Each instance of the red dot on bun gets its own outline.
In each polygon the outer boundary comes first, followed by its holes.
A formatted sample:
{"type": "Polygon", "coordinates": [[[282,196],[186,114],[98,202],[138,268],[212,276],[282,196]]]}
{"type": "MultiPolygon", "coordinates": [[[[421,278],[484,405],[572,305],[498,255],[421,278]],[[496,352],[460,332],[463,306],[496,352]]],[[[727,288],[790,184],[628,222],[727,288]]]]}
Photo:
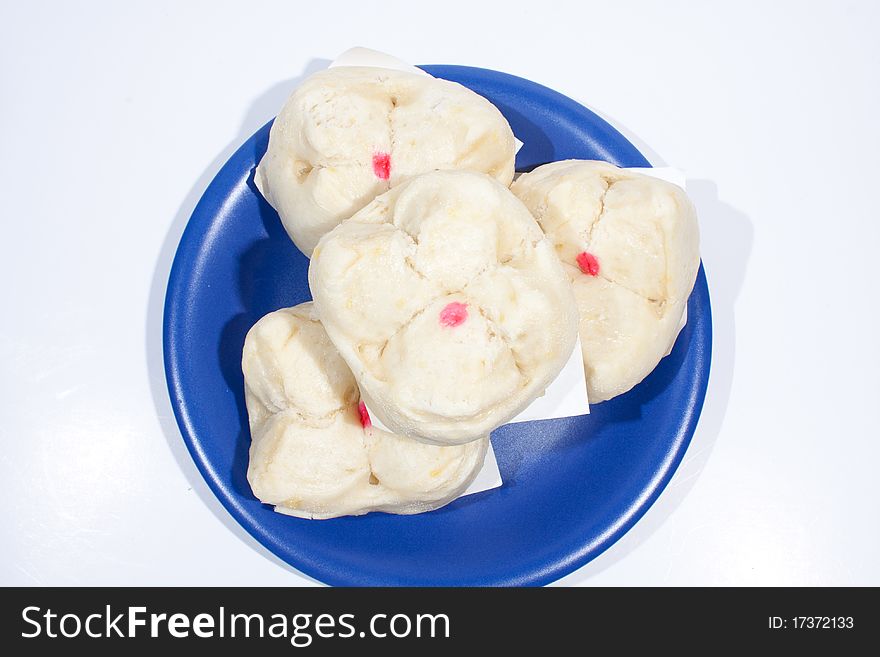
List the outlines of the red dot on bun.
{"type": "Polygon", "coordinates": [[[576,256],[577,263],[582,273],[592,276],[597,276],[600,268],[597,258],[591,254],[586,252],[582,252],[576,256]]]}
{"type": "Polygon", "coordinates": [[[369,413],[363,400],[358,403],[358,411],[360,419],[361,424],[364,429],[369,429],[372,425],[369,413]]]}
{"type": "Polygon", "coordinates": [[[374,174],[379,178],[383,180],[389,179],[390,175],[391,162],[390,161],[390,154],[382,152],[373,153],[372,159],[372,163],[374,174]]]}
{"type": "Polygon", "coordinates": [[[447,327],[457,327],[466,321],[468,317],[467,305],[459,302],[451,302],[442,309],[439,316],[440,325],[447,327]]]}

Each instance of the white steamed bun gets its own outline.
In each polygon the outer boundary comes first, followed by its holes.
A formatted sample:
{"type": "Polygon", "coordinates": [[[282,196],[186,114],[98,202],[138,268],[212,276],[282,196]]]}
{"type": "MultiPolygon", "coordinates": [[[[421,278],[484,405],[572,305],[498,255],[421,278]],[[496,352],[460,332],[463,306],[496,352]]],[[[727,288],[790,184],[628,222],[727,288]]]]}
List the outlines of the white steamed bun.
{"type": "Polygon", "coordinates": [[[569,160],[544,165],[520,177],[511,188],[533,214],[556,249],[572,283],[580,316],[580,334],[590,401],[599,402],[628,391],[648,375],[673,346],[699,266],[699,235],[695,209],[684,191],[676,185],[602,162],[569,160]]]}
{"type": "Polygon", "coordinates": [[[570,355],[577,339],[577,312],[571,286],[554,250],[526,208],[506,187],[484,174],[461,171],[442,171],[422,175],[390,190],[324,236],[315,249],[308,274],[315,305],[328,334],[353,372],[368,406],[385,425],[408,436],[439,444],[457,444],[480,438],[519,413],[553,381],[570,355]]]}
{"type": "Polygon", "coordinates": [[[336,67],[313,74],[294,91],[272,125],[267,152],[255,172],[255,183],[269,203],[278,211],[284,226],[299,249],[309,257],[320,237],[384,192],[415,175],[438,169],[469,169],[489,174],[507,187],[514,174],[515,140],[509,125],[497,108],[484,98],[457,83],[416,74],[372,67],[336,67]]]}

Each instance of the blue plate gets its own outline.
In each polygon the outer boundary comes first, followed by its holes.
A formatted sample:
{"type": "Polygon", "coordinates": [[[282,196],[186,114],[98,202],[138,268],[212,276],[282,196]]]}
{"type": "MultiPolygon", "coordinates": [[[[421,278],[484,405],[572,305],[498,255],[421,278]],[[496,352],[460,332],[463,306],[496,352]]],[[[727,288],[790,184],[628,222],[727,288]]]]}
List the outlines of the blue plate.
{"type": "MultiPolygon", "coordinates": [[[[508,425],[494,432],[492,437],[504,483],[502,488],[464,497],[435,512],[413,516],[378,514],[314,522],[277,514],[254,498],[246,479],[249,437],[240,363],[245,332],[265,313],[308,300],[307,261],[287,237],[277,215],[253,187],[253,170],[267,147],[269,124],[240,147],[209,185],[187,225],[174,260],[167,291],[164,321],[165,367],[172,403],[184,439],[203,477],[232,516],[262,544],[292,566],[324,582],[336,585],[538,585],[560,578],[595,557],[621,537],[657,498],[682,458],[697,423],[706,390],[711,354],[711,318],[707,283],[702,267],[688,306],[689,319],[672,352],[647,379],[626,395],[594,407],[591,416],[508,425]]],[[[456,66],[425,66],[431,74],[467,85],[497,105],[525,145],[516,158],[519,171],[564,158],[603,159],[620,166],[650,166],[636,148],[602,119],[570,99],[530,81],[489,70],[456,66]]]]}

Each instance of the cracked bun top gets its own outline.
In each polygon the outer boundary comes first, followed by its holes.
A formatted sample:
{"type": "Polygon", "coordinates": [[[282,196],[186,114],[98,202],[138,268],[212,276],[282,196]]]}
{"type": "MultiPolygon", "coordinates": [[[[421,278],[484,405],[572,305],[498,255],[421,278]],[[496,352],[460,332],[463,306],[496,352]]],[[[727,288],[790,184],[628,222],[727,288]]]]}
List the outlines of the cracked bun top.
{"type": "Polygon", "coordinates": [[[299,517],[319,519],[378,511],[402,514],[412,514],[439,508],[463,493],[482,466],[488,445],[488,437],[464,445],[444,447],[426,444],[373,427],[359,398],[357,386],[349,368],[336,352],[309,302],[267,314],[252,327],[245,340],[242,364],[252,442],[247,478],[255,495],[264,503],[275,505],[277,511],[299,517]]]}
{"type": "Polygon", "coordinates": [[[486,173],[508,186],[514,174],[515,142],[511,128],[501,113],[488,100],[457,83],[411,73],[368,67],[336,67],[311,75],[292,94],[271,127],[268,149],[255,173],[255,183],[268,202],[277,210],[284,226],[299,249],[309,257],[320,237],[385,191],[419,174],[438,169],[466,169],[486,173]]]}
{"type": "Polygon", "coordinates": [[[699,235],[695,209],[684,191],[676,185],[603,162],[569,160],[544,165],[520,177],[511,188],[533,214],[555,248],[572,283],[580,317],[580,332],[590,403],[600,402],[627,391],[649,374],[673,346],[699,266],[699,235]]]}
{"type": "Polygon", "coordinates": [[[388,191],[323,237],[315,249],[309,270],[309,282],[316,308],[331,339],[351,369],[370,408],[389,428],[427,442],[456,445],[484,436],[519,413],[553,381],[570,355],[577,339],[577,312],[571,286],[552,246],[522,203],[504,186],[485,174],[461,171],[440,171],[419,176],[388,191]]]}

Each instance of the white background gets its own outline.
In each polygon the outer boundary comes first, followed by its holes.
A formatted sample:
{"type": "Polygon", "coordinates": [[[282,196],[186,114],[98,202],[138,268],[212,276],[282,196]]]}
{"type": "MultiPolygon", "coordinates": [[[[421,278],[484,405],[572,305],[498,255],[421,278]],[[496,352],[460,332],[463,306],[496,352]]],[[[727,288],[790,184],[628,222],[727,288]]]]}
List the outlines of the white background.
{"type": "Polygon", "coordinates": [[[880,96],[880,2],[568,2],[301,2],[152,2],[135,3],[3,3],[0,13],[0,267],[2,322],[0,326],[0,584],[315,584],[274,558],[235,525],[201,480],[180,439],[167,398],[161,354],[161,311],[169,268],[182,229],[203,189],[232,151],[277,111],[296,80],[354,44],[379,48],[416,63],[458,63],[499,69],[541,82],[601,111],[654,159],[685,169],[700,215],[716,332],[712,376],[702,419],[684,462],[663,496],[631,532],[598,559],[561,581],[567,585],[692,584],[880,584],[878,319],[880,96]]]}

